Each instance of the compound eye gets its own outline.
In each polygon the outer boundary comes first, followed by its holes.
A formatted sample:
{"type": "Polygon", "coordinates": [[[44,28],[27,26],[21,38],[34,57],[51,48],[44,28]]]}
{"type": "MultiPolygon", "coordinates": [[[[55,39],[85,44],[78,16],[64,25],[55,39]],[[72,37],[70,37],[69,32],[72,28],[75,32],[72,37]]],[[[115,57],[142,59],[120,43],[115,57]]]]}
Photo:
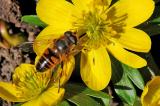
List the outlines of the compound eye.
{"type": "Polygon", "coordinates": [[[63,34],[68,37],[71,36],[72,36],[72,32],[71,31],[67,31],[63,34]]]}
{"type": "Polygon", "coordinates": [[[77,44],[77,38],[75,36],[71,36],[70,38],[69,36],[69,40],[74,44],[77,44]]]}

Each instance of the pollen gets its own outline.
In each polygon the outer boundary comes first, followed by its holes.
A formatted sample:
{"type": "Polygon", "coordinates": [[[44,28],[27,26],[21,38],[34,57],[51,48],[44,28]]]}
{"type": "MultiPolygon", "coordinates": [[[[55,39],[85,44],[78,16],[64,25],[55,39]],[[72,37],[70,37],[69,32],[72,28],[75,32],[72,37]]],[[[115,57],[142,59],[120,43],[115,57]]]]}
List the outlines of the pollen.
{"type": "Polygon", "coordinates": [[[115,38],[116,38],[118,34],[117,35],[117,31],[112,28],[111,23],[107,17],[106,12],[107,14],[107,9],[104,8],[106,7],[101,6],[103,7],[99,7],[92,9],[92,11],[87,12],[83,12],[82,17],[77,17],[77,22],[76,20],[73,24],[74,29],[82,32],[79,33],[86,33],[86,36],[85,36],[87,39],[84,43],[85,48],[88,49],[95,48],[99,48],[101,46],[106,46],[108,44],[112,43],[111,39],[114,37],[115,38]]]}
{"type": "Polygon", "coordinates": [[[19,91],[22,91],[18,94],[17,95],[18,97],[26,100],[30,100],[36,97],[42,93],[47,87],[48,84],[50,80],[50,73],[40,74],[42,73],[35,73],[34,71],[28,70],[30,71],[26,70],[24,71],[26,72],[21,72],[21,70],[19,70],[15,72],[17,74],[13,76],[13,81],[14,79],[15,87],[16,85],[18,90],[19,88],[19,91]]]}

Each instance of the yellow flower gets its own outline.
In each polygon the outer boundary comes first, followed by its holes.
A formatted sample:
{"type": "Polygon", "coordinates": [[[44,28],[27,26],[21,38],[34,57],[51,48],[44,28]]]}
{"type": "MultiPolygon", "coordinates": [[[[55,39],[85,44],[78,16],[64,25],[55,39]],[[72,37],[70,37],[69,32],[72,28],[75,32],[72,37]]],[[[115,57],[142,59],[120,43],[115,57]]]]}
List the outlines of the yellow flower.
{"type": "Polygon", "coordinates": [[[147,83],[145,87],[141,96],[141,100],[142,106],[160,106],[160,76],[155,76],[152,80],[147,83]]]}
{"type": "MultiPolygon", "coordinates": [[[[53,80],[56,82],[51,81],[51,71],[48,71],[44,73],[37,73],[34,65],[27,64],[23,64],[16,68],[16,69],[13,75],[13,83],[4,82],[0,82],[0,97],[5,100],[13,102],[23,102],[25,103],[21,105],[24,106],[51,106],[55,105],[61,100],[62,100],[65,90],[62,88],[58,88],[57,84],[58,82],[58,80],[53,80]]],[[[64,78],[65,80],[64,76],[62,80],[64,83],[64,78]]],[[[62,83],[61,84],[62,86],[62,83]]]]}
{"type": "Polygon", "coordinates": [[[45,50],[48,45],[48,42],[52,39],[58,38],[58,37],[62,36],[65,31],[70,31],[77,32],[78,35],[85,34],[84,38],[87,40],[83,43],[84,49],[82,50],[81,59],[80,70],[82,79],[86,84],[89,87],[95,90],[100,90],[105,88],[109,82],[111,77],[111,64],[109,56],[107,51],[108,51],[121,62],[135,68],[140,68],[146,65],[146,61],[142,58],[126,50],[138,52],[148,52],[151,47],[151,41],[149,37],[146,33],[141,30],[132,27],[134,27],[146,21],[150,17],[153,12],[154,8],[154,4],[153,0],[120,0],[111,6],[111,0],[72,0],[72,3],[68,2],[65,0],[40,0],[37,5],[37,14],[41,20],[49,25],[40,33],[36,39],[36,42],[40,41],[45,40],[41,46],[34,45],[35,52],[39,55],[45,50]]]}

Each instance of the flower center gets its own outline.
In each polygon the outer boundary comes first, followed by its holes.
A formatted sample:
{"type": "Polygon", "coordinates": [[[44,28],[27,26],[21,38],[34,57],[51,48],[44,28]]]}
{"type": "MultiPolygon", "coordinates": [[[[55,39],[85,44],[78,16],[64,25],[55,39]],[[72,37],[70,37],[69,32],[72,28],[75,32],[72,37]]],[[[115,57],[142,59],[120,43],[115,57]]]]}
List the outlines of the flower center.
{"type": "Polygon", "coordinates": [[[50,74],[48,73],[37,73],[34,71],[33,70],[35,69],[30,69],[32,70],[25,70],[25,72],[20,72],[21,70],[19,71],[18,69],[17,73],[16,71],[13,77],[13,81],[18,88],[21,93],[20,92],[19,97],[25,100],[30,100],[37,97],[39,95],[46,89],[48,84],[50,80],[50,74]]]}
{"type": "Polygon", "coordinates": [[[73,25],[74,29],[87,34],[86,35],[85,37],[87,38],[87,39],[84,45],[85,45],[86,49],[97,48],[103,45],[104,46],[105,46],[110,43],[111,43],[111,38],[117,34],[117,32],[111,27],[111,23],[107,18],[107,14],[106,16],[107,11],[108,10],[104,8],[106,7],[100,6],[98,7],[91,10],[93,11],[86,12],[88,13],[83,12],[82,17],[78,18],[80,17],[77,18],[76,22],[73,23],[73,25]]]}

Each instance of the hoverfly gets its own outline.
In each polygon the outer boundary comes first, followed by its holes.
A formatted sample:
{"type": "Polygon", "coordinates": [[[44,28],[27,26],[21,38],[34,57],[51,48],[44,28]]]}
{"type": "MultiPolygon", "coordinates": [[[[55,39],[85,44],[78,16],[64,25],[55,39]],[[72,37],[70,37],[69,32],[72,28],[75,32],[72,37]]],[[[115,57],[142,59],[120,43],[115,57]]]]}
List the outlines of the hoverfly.
{"type": "MultiPolygon", "coordinates": [[[[50,44],[48,48],[46,48],[40,57],[36,65],[36,70],[39,72],[43,72],[47,70],[47,69],[51,69],[51,68],[53,69],[58,65],[62,63],[71,53],[76,53],[84,47],[81,46],[77,44],[79,44],[78,41],[79,38],[75,35],[77,34],[70,31],[66,31],[63,36],[59,37],[61,38],[55,39],[53,40],[52,44],[50,44]],[[78,48],[78,50],[74,49],[77,48],[78,48]]],[[[81,37],[86,34],[84,34],[79,37],[81,37]]],[[[36,41],[35,44],[36,46],[36,41]]]]}

